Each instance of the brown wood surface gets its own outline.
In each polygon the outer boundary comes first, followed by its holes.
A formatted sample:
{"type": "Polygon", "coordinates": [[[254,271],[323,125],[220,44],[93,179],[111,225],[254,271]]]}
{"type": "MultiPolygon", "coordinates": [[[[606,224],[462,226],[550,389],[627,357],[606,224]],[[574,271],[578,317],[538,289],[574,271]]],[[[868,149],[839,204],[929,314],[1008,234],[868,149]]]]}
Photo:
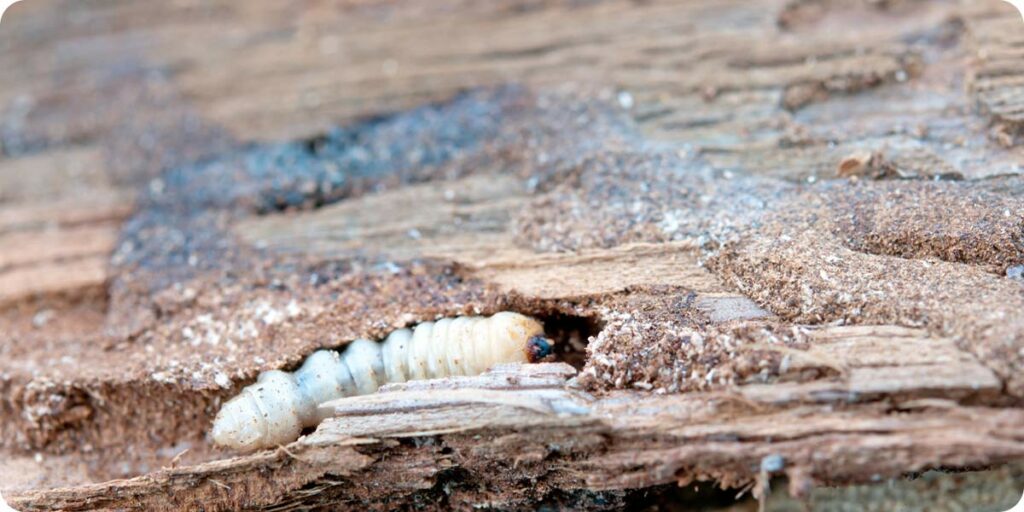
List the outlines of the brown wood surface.
{"type": "MultiPolygon", "coordinates": [[[[1024,459],[1022,293],[1006,270],[1024,262],[1019,235],[1024,90],[1021,17],[1002,1],[563,1],[123,2],[28,0],[13,6],[0,29],[0,70],[0,105],[0,488],[9,502],[24,509],[285,509],[323,506],[532,508],[542,503],[614,508],[643,493],[702,482],[765,495],[772,477],[787,477],[790,492],[805,497],[821,486],[872,482],[933,469],[1009,471],[1024,459]],[[707,240],[671,234],[688,213],[669,209],[651,221],[630,204],[587,218],[589,162],[576,162],[563,181],[540,182],[515,168],[543,155],[465,162],[443,180],[376,184],[329,204],[220,219],[223,235],[253,262],[251,283],[192,273],[149,288],[127,279],[124,263],[129,226],[169,184],[164,171],[256,143],[304,140],[335,126],[450,99],[464,90],[516,82],[548,99],[578,88],[619,109],[642,141],[625,152],[698,156],[724,180],[738,175],[791,186],[852,183],[820,193],[840,214],[809,213],[786,226],[807,222],[806,241],[781,228],[753,230],[735,253],[709,251],[707,240]],[[265,369],[292,367],[313,350],[445,315],[493,311],[507,307],[542,316],[551,326],[573,330],[581,363],[498,368],[483,377],[389,386],[377,394],[329,403],[337,415],[293,444],[242,456],[215,450],[204,434],[220,403],[265,369]],[[554,234],[589,228],[597,241],[536,236],[534,211],[554,234]],[[295,264],[316,268],[325,284],[284,282],[295,264]],[[834,240],[844,261],[829,268],[816,251],[834,240]],[[788,300],[787,282],[815,291],[801,302],[788,300]],[[600,238],[602,223],[637,235],[600,238]],[[858,294],[884,298],[853,313],[858,294]],[[688,356],[685,379],[669,373],[688,356]],[[706,343],[717,351],[705,357],[692,346],[706,343]],[[141,310],[124,297],[146,297],[141,310]],[[981,241],[961,251],[956,241],[981,241]]],[[[800,209],[799,197],[778,203],[783,211],[800,209]]],[[[593,139],[612,153],[619,139],[593,139]]],[[[728,216],[750,208],[738,198],[728,216]]],[[[714,189],[698,200],[718,204],[714,189]]]]}

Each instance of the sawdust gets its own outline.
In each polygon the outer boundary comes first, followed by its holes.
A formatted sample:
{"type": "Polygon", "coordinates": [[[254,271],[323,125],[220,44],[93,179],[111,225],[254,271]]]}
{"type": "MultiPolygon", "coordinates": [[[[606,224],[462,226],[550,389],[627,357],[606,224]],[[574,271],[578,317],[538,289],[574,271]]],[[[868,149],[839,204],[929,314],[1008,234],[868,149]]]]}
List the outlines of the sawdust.
{"type": "Polygon", "coordinates": [[[5,390],[8,400],[7,445],[62,451],[117,438],[103,453],[145,452],[148,443],[199,443],[219,402],[267,368],[291,367],[316,348],[339,346],[359,336],[378,337],[391,329],[442,315],[490,313],[511,304],[526,312],[598,318],[603,328],[591,341],[581,381],[592,388],[615,387],[670,392],[727,387],[740,382],[768,381],[777,376],[785,350],[806,346],[798,332],[772,321],[714,324],[686,289],[630,292],[568,305],[510,297],[460,277],[444,262],[382,262],[356,257],[325,264],[238,244],[226,231],[235,220],[277,208],[306,209],[397,184],[505,169],[533,183],[536,199],[515,216],[516,240],[539,251],[567,251],[637,242],[693,241],[702,249],[708,268],[780,318],[803,323],[885,323],[923,327],[954,338],[1005,378],[1009,392],[1021,394],[1019,326],[1013,321],[1012,308],[1024,306],[1019,284],[1000,276],[1006,267],[1021,263],[1018,199],[961,182],[830,182],[802,185],[714,169],[699,154],[647,150],[619,107],[586,90],[534,93],[519,87],[470,94],[447,103],[339,130],[313,142],[262,146],[169,171],[126,225],[117,254],[105,336],[82,339],[75,365],[49,365],[47,352],[14,342],[19,368],[9,367],[5,390]],[[389,158],[416,153],[421,146],[435,149],[399,166],[389,158]],[[567,119],[579,129],[553,131],[567,119]],[[361,137],[380,147],[365,153],[361,137]],[[341,158],[353,161],[335,170],[330,164],[341,158]],[[28,368],[49,368],[43,378],[28,368]],[[478,124],[460,127],[461,118],[478,124]],[[100,364],[113,356],[118,365],[100,364]]]}
{"type": "MultiPolygon", "coordinates": [[[[39,98],[44,108],[5,113],[0,135],[6,155],[28,154],[54,145],[92,143],[93,131],[113,132],[105,151],[119,183],[142,186],[138,210],[124,226],[111,262],[112,283],[98,297],[79,297],[70,304],[20,303],[3,310],[0,431],[4,448],[22,453],[68,454],[80,464],[64,483],[148,473],[172,462],[183,465],[224,458],[204,438],[219,404],[266,369],[294,367],[310,352],[438,317],[512,309],[541,317],[575,349],[561,355],[582,369],[578,382],[597,395],[618,387],[659,394],[728,390],[745,383],[772,382],[785,372],[786,358],[810,345],[798,324],[887,324],[921,328],[951,339],[998,375],[1011,398],[1024,399],[1024,324],[1019,319],[1024,291],[1007,271],[1023,263],[1021,179],[1004,175],[978,181],[924,181],[947,171],[899,174],[905,181],[837,180],[798,182],[746,173],[716,162],[713,151],[644,139],[632,120],[633,95],[588,87],[541,89],[513,86],[475,90],[442,102],[333,129],[320,136],[285,142],[240,144],[179,108],[184,102],[158,73],[128,66],[119,73],[86,76],[100,101],[79,103],[70,95],[39,98]],[[431,259],[381,260],[369,251],[327,261],[244,243],[233,236],[231,226],[259,215],[285,215],[415,183],[433,183],[498,172],[524,180],[532,197],[524,208],[511,212],[513,237],[519,248],[539,252],[566,252],[636,243],[692,242],[707,270],[765,310],[722,319],[702,306],[686,286],[636,287],[556,300],[506,293],[462,275],[452,261],[431,259]],[[102,109],[102,104],[147,104],[160,115],[118,128],[133,112],[102,109]],[[81,125],[64,126],[67,117],[82,119],[81,125]]],[[[792,84],[780,91],[780,105],[793,111],[847,93],[915,78],[920,63],[917,54],[900,50],[889,69],[841,69],[839,81],[792,84]]],[[[634,496],[628,491],[560,496],[556,488],[540,488],[515,498],[613,507],[634,496]]],[[[471,496],[473,480],[457,469],[419,481],[422,504],[447,503],[445,485],[463,485],[471,496]]],[[[842,373],[842,366],[821,360],[807,362],[812,378],[842,373]]],[[[794,130],[794,142],[811,144],[817,135],[794,130]]],[[[735,66],[772,65],[756,56],[735,66]]],[[[1001,132],[1000,143],[1013,145],[1013,134],[1001,132]]],[[[379,448],[414,453],[411,446],[379,448]]],[[[804,21],[781,20],[791,30],[804,21]]],[[[480,472],[495,469],[478,460],[480,472]]],[[[353,502],[373,495],[367,488],[353,502]]]]}

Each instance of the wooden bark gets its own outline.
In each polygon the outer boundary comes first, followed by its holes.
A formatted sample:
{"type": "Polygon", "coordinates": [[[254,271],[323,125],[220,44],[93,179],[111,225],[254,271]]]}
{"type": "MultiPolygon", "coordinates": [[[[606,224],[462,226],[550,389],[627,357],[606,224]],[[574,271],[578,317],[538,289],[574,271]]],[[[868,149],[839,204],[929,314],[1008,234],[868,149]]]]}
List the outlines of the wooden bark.
{"type": "Polygon", "coordinates": [[[565,364],[547,364],[534,367],[499,367],[482,376],[386,386],[378,394],[343,399],[323,405],[337,415],[302,440],[277,450],[177,469],[164,469],[147,476],[63,490],[29,492],[15,496],[14,505],[82,509],[108,506],[137,508],[192,507],[226,508],[280,505],[282,495],[291,507],[385,499],[392,505],[405,502],[417,490],[429,490],[454,467],[469,471],[469,481],[452,480],[446,505],[459,508],[480,505],[480,489],[506,489],[504,499],[487,501],[490,506],[519,508],[554,488],[567,492],[620,490],[707,479],[723,479],[729,483],[765,480],[773,473],[793,470],[794,485],[809,485],[802,479],[823,478],[841,481],[867,471],[882,475],[929,467],[936,458],[947,464],[966,466],[1018,460],[1024,452],[1024,438],[1004,434],[1024,419],[1022,412],[924,401],[895,404],[907,412],[895,417],[878,405],[837,412],[832,406],[807,404],[781,409],[730,394],[644,395],[615,393],[599,398],[565,387],[565,378],[576,372],[565,364]],[[765,462],[782,457],[780,467],[773,468],[765,462]]]}
{"type": "MultiPolygon", "coordinates": [[[[18,509],[298,509],[330,506],[455,508],[620,507],[698,483],[767,496],[771,479],[787,478],[786,491],[805,499],[826,485],[866,484],[932,470],[992,470],[962,477],[1014,483],[1024,456],[1024,326],[1018,318],[1023,299],[1013,269],[1021,264],[1021,90],[1020,17],[1004,2],[906,1],[434,2],[415,6],[379,1],[284,5],[278,2],[101,3],[20,2],[3,18],[0,52],[0,89],[0,492],[18,509]],[[408,383],[323,405],[335,416],[288,446],[243,456],[213,449],[205,433],[220,404],[265,369],[293,367],[312,351],[441,316],[499,311],[512,308],[542,317],[566,347],[565,362],[495,368],[483,376],[408,383]],[[223,185],[203,161],[238,170],[292,142],[289,151],[329,143],[337,125],[347,125],[387,171],[361,173],[336,191],[255,181],[223,185]],[[439,164],[410,164],[419,122],[429,134],[457,125],[482,138],[443,155],[439,164]]],[[[285,176],[300,163],[271,168],[285,176]]]]}

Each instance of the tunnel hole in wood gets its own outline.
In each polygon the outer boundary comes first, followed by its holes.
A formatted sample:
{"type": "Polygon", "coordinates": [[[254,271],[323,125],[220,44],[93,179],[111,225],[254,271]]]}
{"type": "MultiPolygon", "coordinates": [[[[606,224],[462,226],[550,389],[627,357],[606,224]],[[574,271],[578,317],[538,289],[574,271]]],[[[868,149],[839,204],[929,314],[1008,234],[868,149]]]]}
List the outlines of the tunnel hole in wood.
{"type": "Polygon", "coordinates": [[[585,316],[556,312],[546,313],[528,313],[542,322],[544,326],[546,336],[555,342],[554,361],[566,363],[581,371],[586,363],[587,355],[586,348],[590,340],[598,335],[604,327],[604,323],[597,316],[585,316]]]}

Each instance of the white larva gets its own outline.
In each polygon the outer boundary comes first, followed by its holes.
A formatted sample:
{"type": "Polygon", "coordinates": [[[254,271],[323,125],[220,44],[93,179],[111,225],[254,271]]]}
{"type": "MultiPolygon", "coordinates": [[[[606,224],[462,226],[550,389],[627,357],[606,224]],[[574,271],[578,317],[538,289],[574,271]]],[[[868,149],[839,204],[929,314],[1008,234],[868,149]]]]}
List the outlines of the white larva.
{"type": "Polygon", "coordinates": [[[391,333],[382,344],[363,339],[352,341],[342,353],[332,350],[319,350],[310,355],[294,374],[276,370],[261,373],[256,383],[244,388],[241,393],[224,404],[214,421],[211,435],[215,444],[241,451],[248,451],[276,446],[296,440],[303,428],[315,426],[324,419],[316,410],[319,404],[341,397],[373,393],[383,384],[460,375],[478,375],[497,363],[536,362],[552,352],[552,342],[544,337],[543,325],[535,319],[513,312],[502,312],[489,317],[457,317],[419,324],[413,329],[400,329],[391,333]]]}

